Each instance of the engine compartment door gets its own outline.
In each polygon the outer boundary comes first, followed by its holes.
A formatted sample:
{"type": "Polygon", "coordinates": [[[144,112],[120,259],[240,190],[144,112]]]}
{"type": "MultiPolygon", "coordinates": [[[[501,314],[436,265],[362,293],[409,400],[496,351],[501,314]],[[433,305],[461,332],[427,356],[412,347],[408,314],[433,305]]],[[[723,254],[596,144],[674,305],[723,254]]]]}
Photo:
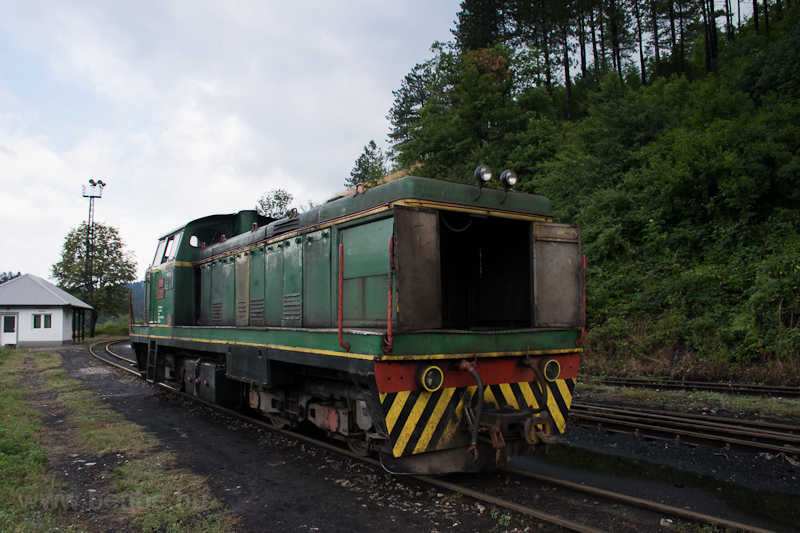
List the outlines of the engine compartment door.
{"type": "Polygon", "coordinates": [[[573,225],[550,223],[533,223],[532,234],[532,243],[534,327],[556,327],[579,328],[583,326],[583,274],[581,250],[580,227],[573,225]]]}

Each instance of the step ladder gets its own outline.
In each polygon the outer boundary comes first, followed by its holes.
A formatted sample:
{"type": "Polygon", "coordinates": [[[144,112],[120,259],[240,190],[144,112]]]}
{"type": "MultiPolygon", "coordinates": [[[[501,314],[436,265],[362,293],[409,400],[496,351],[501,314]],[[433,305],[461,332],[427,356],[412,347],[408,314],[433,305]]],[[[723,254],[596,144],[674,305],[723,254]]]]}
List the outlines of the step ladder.
{"type": "Polygon", "coordinates": [[[151,383],[155,381],[156,373],[157,349],[157,344],[155,340],[150,340],[148,347],[147,363],[146,374],[146,381],[151,383]]]}

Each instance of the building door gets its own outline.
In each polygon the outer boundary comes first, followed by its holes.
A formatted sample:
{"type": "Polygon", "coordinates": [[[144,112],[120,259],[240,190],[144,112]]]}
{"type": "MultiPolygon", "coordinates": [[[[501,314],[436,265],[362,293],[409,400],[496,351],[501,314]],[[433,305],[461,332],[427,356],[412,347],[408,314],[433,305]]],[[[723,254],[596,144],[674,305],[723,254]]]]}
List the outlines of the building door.
{"type": "Polygon", "coordinates": [[[16,320],[16,315],[2,315],[2,326],[0,330],[0,346],[9,345],[9,344],[16,345],[17,343],[16,320]]]}

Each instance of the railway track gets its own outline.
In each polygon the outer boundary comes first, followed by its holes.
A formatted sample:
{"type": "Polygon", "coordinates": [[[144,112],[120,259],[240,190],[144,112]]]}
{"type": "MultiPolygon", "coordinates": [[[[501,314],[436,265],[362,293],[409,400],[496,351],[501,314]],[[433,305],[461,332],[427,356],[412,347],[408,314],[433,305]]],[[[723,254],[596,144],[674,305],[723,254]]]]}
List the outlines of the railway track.
{"type": "Polygon", "coordinates": [[[597,382],[606,385],[645,388],[664,390],[696,390],[748,395],[771,396],[790,398],[800,397],[800,387],[731,383],[720,383],[678,380],[637,378],[607,377],[597,382]]]}
{"type": "MultiPolygon", "coordinates": [[[[578,501],[585,496],[602,499],[619,504],[644,509],[664,516],[754,533],[765,533],[769,531],[748,525],[663,504],[536,474],[516,468],[507,467],[504,471],[514,476],[574,492],[578,501]]],[[[568,530],[584,533],[595,533],[601,530],[576,521],[544,512],[522,501],[513,501],[488,494],[457,483],[451,483],[443,477],[411,476],[420,481],[438,488],[460,494],[488,504],[504,508],[568,530]]],[[[165,385],[159,385],[164,389],[191,401],[201,404],[258,427],[263,427],[317,447],[329,450],[357,461],[365,462],[377,468],[381,468],[379,461],[350,451],[328,441],[324,441],[287,429],[279,429],[270,421],[250,416],[238,411],[212,404],[173,389],[165,385]]],[[[99,360],[140,378],[140,373],[131,367],[136,362],[112,351],[109,347],[121,341],[111,341],[90,346],[89,353],[99,360]],[[101,344],[105,344],[102,351],[95,350],[101,344]]]]}
{"type": "Polygon", "coordinates": [[[788,425],[654,410],[625,407],[615,407],[575,402],[570,412],[570,423],[587,427],[592,427],[611,432],[629,433],[648,438],[673,440],[696,445],[715,445],[731,449],[743,449],[800,456],[800,427],[788,425]]]}
{"type": "Polygon", "coordinates": [[[136,368],[137,364],[135,360],[118,354],[109,349],[114,344],[126,341],[116,340],[106,341],[88,346],[89,353],[97,359],[105,363],[138,377],[142,377],[140,373],[136,368]],[[96,348],[104,343],[103,350],[98,353],[96,348]]]}

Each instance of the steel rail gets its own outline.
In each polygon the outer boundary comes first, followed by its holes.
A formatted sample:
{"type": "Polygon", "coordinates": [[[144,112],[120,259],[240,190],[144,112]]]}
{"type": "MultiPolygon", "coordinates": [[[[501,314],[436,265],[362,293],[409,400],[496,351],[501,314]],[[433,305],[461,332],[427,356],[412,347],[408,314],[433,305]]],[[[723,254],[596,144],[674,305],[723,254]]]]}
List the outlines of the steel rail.
{"type": "Polygon", "coordinates": [[[598,382],[607,385],[662,389],[676,389],[683,390],[690,389],[742,394],[771,396],[794,397],[800,396],[800,387],[769,385],[733,383],[719,383],[662,379],[607,377],[598,382]]]}
{"type": "Polygon", "coordinates": [[[593,422],[603,429],[630,433],[651,438],[664,438],[663,435],[670,435],[679,440],[688,439],[693,442],[714,442],[728,445],[778,453],[800,454],[800,427],[775,424],[771,424],[765,427],[763,423],[749,424],[749,421],[733,419],[719,419],[694,415],[684,416],[680,413],[590,405],[576,403],[571,406],[570,418],[576,424],[593,426],[585,422],[593,422]]]}
{"type": "Polygon", "coordinates": [[[118,358],[131,363],[136,362],[115,354],[108,349],[110,345],[122,341],[116,340],[114,341],[102,341],[89,346],[88,350],[91,355],[100,361],[141,378],[141,373],[130,368],[101,357],[101,356],[94,352],[94,348],[102,344],[106,343],[105,349],[108,353],[118,358]]]}
{"type": "Polygon", "coordinates": [[[770,531],[731,521],[726,519],[642,499],[576,483],[529,472],[513,467],[505,467],[505,471],[529,478],[542,483],[546,483],[589,495],[608,499],[613,501],[680,518],[743,531],[754,533],[771,533],[770,531]]]}
{"type": "MultiPolygon", "coordinates": [[[[541,483],[546,483],[579,492],[679,518],[726,527],[751,533],[769,533],[769,531],[720,518],[600,489],[528,472],[512,467],[505,467],[504,471],[529,478],[541,483]]],[[[580,533],[600,533],[601,530],[511,501],[486,494],[466,487],[429,476],[413,475],[413,479],[496,506],[508,509],[563,528],[580,533]]],[[[382,468],[379,461],[353,453],[332,443],[320,440],[286,429],[278,429],[270,422],[249,416],[238,411],[214,404],[177,390],[163,383],[155,384],[183,398],[252,424],[333,452],[378,468],[382,468]]],[[[100,361],[140,377],[140,373],[103,358],[94,353],[93,348],[103,343],[97,343],[89,348],[89,353],[100,361]]],[[[114,356],[129,362],[134,362],[110,351],[109,346],[119,341],[107,342],[106,351],[114,356]]]]}
{"type": "Polygon", "coordinates": [[[634,407],[610,407],[606,405],[575,402],[571,405],[580,409],[589,409],[601,411],[606,410],[613,410],[657,416],[663,415],[684,420],[693,420],[709,425],[745,427],[768,434],[793,437],[795,435],[800,436],[800,426],[751,420],[722,417],[714,415],[686,413],[668,411],[634,407]]]}

